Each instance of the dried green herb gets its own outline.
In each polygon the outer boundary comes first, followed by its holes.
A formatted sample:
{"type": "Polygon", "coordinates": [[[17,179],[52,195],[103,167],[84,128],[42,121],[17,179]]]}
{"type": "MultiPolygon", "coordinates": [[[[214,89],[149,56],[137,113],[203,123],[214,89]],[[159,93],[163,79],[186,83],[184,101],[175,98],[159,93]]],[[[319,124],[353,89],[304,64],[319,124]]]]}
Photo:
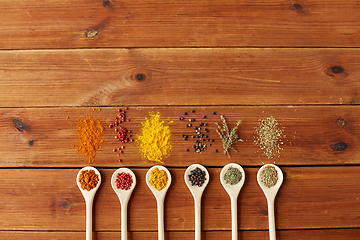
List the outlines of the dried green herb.
{"type": "MultiPolygon", "coordinates": [[[[276,119],[272,116],[271,116],[264,119],[260,119],[257,127],[255,127],[255,134],[258,136],[254,136],[254,144],[259,146],[261,150],[263,150],[265,155],[268,159],[272,159],[277,156],[279,157],[280,153],[282,149],[281,145],[283,144],[282,139],[283,134],[283,130],[278,128],[278,123],[276,119]]],[[[286,137],[284,134],[284,138],[286,137]]]]}
{"type": "Polygon", "coordinates": [[[268,188],[275,186],[278,180],[278,174],[274,166],[268,165],[267,166],[266,165],[262,171],[261,171],[260,175],[260,179],[263,184],[268,188]]]}
{"type": "Polygon", "coordinates": [[[235,167],[230,166],[227,170],[224,175],[224,179],[226,184],[234,185],[240,182],[241,178],[242,178],[242,174],[238,168],[233,168],[235,167]]]}
{"type": "Polygon", "coordinates": [[[229,151],[233,151],[237,152],[237,151],[232,145],[237,142],[240,141],[244,141],[240,139],[236,132],[239,125],[240,125],[241,121],[242,120],[238,120],[236,125],[233,129],[229,130],[225,118],[221,115],[220,117],[223,121],[223,123],[221,127],[217,122],[215,124],[217,125],[218,129],[216,129],[216,130],[220,137],[222,141],[224,150],[224,155],[227,154],[228,154],[229,159],[230,157],[229,151]]]}

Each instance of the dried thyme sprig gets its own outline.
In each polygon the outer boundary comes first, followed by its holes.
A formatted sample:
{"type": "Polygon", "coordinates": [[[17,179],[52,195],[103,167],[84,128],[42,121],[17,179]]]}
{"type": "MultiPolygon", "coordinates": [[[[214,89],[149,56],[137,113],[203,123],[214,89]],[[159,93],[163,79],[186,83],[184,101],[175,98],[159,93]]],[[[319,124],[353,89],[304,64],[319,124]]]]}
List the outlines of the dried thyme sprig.
{"type": "Polygon", "coordinates": [[[230,156],[229,151],[233,151],[237,152],[237,151],[232,145],[237,142],[240,141],[244,141],[241,139],[239,139],[239,137],[236,133],[237,129],[241,122],[241,120],[238,120],[236,125],[232,130],[231,128],[230,132],[225,119],[222,115],[220,117],[223,121],[223,123],[221,127],[217,122],[215,124],[217,125],[218,129],[216,129],[216,131],[219,135],[223,143],[224,152],[224,156],[226,153],[230,159],[230,156]]]}

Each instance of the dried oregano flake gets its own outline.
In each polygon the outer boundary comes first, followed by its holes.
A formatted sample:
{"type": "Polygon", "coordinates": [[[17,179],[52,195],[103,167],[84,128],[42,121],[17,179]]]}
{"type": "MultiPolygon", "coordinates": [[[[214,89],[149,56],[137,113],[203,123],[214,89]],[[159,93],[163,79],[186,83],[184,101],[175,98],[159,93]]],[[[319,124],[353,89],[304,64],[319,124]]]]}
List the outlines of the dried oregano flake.
{"type": "Polygon", "coordinates": [[[268,165],[266,166],[265,166],[261,172],[260,177],[261,182],[268,188],[275,186],[278,180],[278,173],[274,166],[268,165]]]}
{"type": "Polygon", "coordinates": [[[255,129],[254,144],[259,146],[261,150],[263,150],[265,155],[268,159],[272,159],[277,156],[279,157],[280,153],[280,150],[283,150],[281,146],[281,145],[285,144],[282,142],[283,132],[284,130],[279,128],[278,125],[279,125],[276,119],[272,116],[271,116],[264,119],[260,119],[258,125],[255,129]]]}

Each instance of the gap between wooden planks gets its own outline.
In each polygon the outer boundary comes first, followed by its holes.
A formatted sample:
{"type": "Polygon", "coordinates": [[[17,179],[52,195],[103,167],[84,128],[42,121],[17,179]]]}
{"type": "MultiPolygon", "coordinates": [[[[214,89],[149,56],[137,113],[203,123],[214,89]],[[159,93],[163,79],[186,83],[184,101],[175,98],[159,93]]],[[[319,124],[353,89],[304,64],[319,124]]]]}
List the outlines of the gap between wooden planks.
{"type": "MultiPolygon", "coordinates": [[[[344,239],[351,240],[357,240],[360,233],[360,229],[335,229],[331,230],[327,229],[323,229],[319,230],[283,230],[277,231],[277,239],[282,240],[292,239],[303,240],[317,240],[321,239],[340,240],[344,239]]],[[[41,240],[55,239],[59,240],[80,239],[84,238],[85,234],[84,232],[44,232],[30,231],[26,232],[16,231],[0,231],[0,237],[9,240],[25,239],[34,240],[32,239],[41,240]]],[[[239,231],[239,239],[255,240],[268,238],[268,231],[239,231]]],[[[208,231],[202,233],[202,237],[208,240],[227,239],[231,239],[231,231],[208,231]]],[[[157,232],[128,232],[128,239],[130,240],[141,239],[148,240],[157,238],[157,232]]],[[[195,236],[193,232],[165,232],[166,239],[182,240],[183,239],[191,239],[195,236]]],[[[120,232],[94,232],[93,237],[98,240],[116,240],[120,239],[120,232]]]]}
{"type": "Polygon", "coordinates": [[[148,49],[87,49],[65,50],[11,51],[0,51],[0,107],[114,106],[122,105],[137,106],[162,105],[166,106],[189,105],[311,105],[358,104],[360,88],[358,77],[360,73],[358,58],[360,49],[298,48],[265,49],[253,48],[172,48],[168,49],[158,48],[148,49]]]}
{"type": "MultiPolygon", "coordinates": [[[[2,203],[0,225],[0,231],[18,230],[37,231],[85,231],[85,202],[76,184],[76,176],[79,169],[0,169],[2,179],[0,196],[2,203]]],[[[359,228],[360,202],[360,194],[357,190],[360,167],[281,167],[285,177],[276,199],[275,206],[276,229],[300,230],[306,229],[359,228]]],[[[165,208],[164,219],[166,231],[194,231],[194,204],[192,196],[184,182],[184,176],[185,168],[169,168],[173,180],[165,199],[165,208]]],[[[268,230],[267,206],[266,199],[256,181],[256,175],[258,168],[245,167],[245,182],[238,199],[238,230],[268,230]]],[[[221,168],[209,168],[209,183],[203,195],[202,202],[202,230],[208,231],[231,230],[230,201],[229,197],[221,185],[219,180],[221,168]]],[[[135,173],[137,180],[137,185],[129,202],[128,213],[128,231],[157,231],[157,218],[156,201],[145,182],[145,176],[147,168],[131,168],[135,173]]],[[[102,176],[102,183],[95,197],[93,219],[94,231],[120,231],[120,203],[110,184],[111,175],[117,168],[112,169],[99,169],[102,176]]]]}
{"type": "MultiPolygon", "coordinates": [[[[151,111],[160,113],[164,121],[171,121],[173,149],[169,157],[164,159],[165,166],[186,167],[196,162],[208,166],[223,166],[230,162],[237,162],[245,166],[259,166],[265,163],[274,163],[282,165],[358,165],[360,154],[358,145],[359,127],[359,106],[263,106],[252,107],[248,106],[230,107],[221,106],[207,107],[183,107],[130,107],[127,111],[127,116],[131,121],[121,125],[132,131],[132,138],[136,139],[136,134],[141,134],[141,124],[151,111]],[[264,119],[272,115],[277,119],[280,129],[284,130],[284,135],[281,146],[280,156],[270,160],[265,156],[259,147],[253,144],[254,136],[254,129],[258,124],[260,119],[264,119]],[[239,151],[230,153],[231,158],[221,152],[223,148],[220,138],[216,132],[215,122],[221,122],[220,115],[224,115],[230,128],[234,127],[237,120],[242,120],[237,133],[244,142],[238,142],[233,146],[239,151]],[[194,152],[192,147],[196,141],[190,136],[195,134],[193,127],[186,127],[189,118],[195,118],[194,126],[201,122],[208,123],[208,139],[214,139],[213,145],[207,147],[206,151],[200,154],[194,152]],[[184,120],[177,120],[184,115],[185,110],[188,114],[184,120]],[[181,135],[188,134],[188,140],[184,141],[181,135]],[[208,117],[203,119],[204,114],[208,117]],[[196,112],[190,113],[192,109],[196,112]],[[216,115],[211,114],[216,111],[216,115]]],[[[118,112],[118,108],[112,107],[103,107],[100,111],[87,107],[82,108],[6,108],[0,109],[0,128],[2,132],[0,139],[0,167],[80,167],[88,164],[88,159],[76,150],[73,146],[78,144],[76,133],[77,118],[81,118],[88,114],[103,121],[105,128],[103,136],[104,142],[99,150],[92,165],[102,167],[111,167],[132,166],[147,167],[156,164],[141,158],[136,142],[121,144],[115,139],[116,131],[107,127],[114,119],[118,112]],[[118,162],[117,152],[113,152],[114,148],[120,147],[125,146],[124,152],[121,156],[122,162],[118,162]],[[24,129],[17,129],[14,120],[19,121],[24,125],[24,129]]]]}

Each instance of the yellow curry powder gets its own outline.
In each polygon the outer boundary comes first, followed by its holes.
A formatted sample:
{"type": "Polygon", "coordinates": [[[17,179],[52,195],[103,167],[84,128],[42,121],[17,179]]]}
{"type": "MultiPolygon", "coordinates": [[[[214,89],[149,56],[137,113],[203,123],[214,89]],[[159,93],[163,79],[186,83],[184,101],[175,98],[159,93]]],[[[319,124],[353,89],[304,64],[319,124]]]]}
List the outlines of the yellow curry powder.
{"type": "Polygon", "coordinates": [[[80,184],[82,189],[85,190],[89,191],[97,186],[99,179],[98,175],[96,174],[94,170],[85,170],[81,172],[78,180],[80,184]]]}
{"type": "Polygon", "coordinates": [[[159,191],[160,191],[166,187],[168,181],[168,177],[166,171],[164,170],[159,170],[158,168],[154,168],[151,172],[151,176],[149,182],[153,187],[159,191]]]}
{"type": "Polygon", "coordinates": [[[77,119],[78,124],[77,126],[77,130],[78,138],[80,142],[78,146],[75,148],[77,148],[77,152],[81,152],[82,154],[88,158],[90,164],[94,160],[96,153],[96,152],[100,147],[101,149],[101,143],[104,141],[100,139],[104,130],[104,129],[103,125],[101,121],[90,116],[84,116],[83,118],[77,119]]]}
{"type": "Polygon", "coordinates": [[[161,121],[160,113],[156,113],[150,112],[150,118],[145,118],[145,122],[141,123],[142,127],[141,131],[141,135],[137,135],[137,139],[136,141],[139,148],[140,153],[143,159],[148,159],[149,161],[153,161],[157,162],[162,163],[163,158],[168,157],[172,148],[172,144],[170,140],[171,132],[170,128],[168,124],[173,123],[173,121],[166,123],[163,121],[161,121]]]}

